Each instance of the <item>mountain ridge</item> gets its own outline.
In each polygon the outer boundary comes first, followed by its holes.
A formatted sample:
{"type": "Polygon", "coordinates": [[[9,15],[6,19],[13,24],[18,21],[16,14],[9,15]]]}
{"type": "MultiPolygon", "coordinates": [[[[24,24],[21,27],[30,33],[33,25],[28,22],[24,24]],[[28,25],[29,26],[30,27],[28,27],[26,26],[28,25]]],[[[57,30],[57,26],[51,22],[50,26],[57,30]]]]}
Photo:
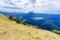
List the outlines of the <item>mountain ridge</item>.
{"type": "Polygon", "coordinates": [[[4,17],[4,15],[0,15],[0,40],[60,40],[60,36],[57,34],[50,32],[49,31],[35,28],[34,29],[32,25],[28,26],[29,25],[24,25],[20,23],[21,24],[16,23],[16,22],[9,19],[7,18],[9,17],[4,17]]]}

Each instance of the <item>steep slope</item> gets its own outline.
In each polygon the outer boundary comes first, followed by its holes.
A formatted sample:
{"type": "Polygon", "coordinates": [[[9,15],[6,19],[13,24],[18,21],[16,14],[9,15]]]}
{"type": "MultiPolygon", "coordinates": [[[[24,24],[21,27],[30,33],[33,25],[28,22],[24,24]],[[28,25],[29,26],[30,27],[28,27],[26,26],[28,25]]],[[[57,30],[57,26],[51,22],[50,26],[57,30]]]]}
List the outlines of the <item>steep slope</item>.
{"type": "Polygon", "coordinates": [[[2,15],[0,15],[0,40],[60,40],[60,36],[56,34],[45,30],[35,28],[34,29],[32,25],[28,26],[28,25],[19,24],[14,21],[9,20],[8,17],[6,17],[2,15]]]}

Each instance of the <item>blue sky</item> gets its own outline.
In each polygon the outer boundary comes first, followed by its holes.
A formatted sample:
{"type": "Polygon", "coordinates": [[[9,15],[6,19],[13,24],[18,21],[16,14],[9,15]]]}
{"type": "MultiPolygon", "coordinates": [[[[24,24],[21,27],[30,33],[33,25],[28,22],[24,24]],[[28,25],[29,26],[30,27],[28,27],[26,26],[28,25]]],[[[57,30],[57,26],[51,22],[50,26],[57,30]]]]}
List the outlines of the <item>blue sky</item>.
{"type": "Polygon", "coordinates": [[[30,11],[37,13],[46,13],[50,14],[48,13],[55,14],[60,14],[60,0],[0,0],[0,11],[11,12],[23,12],[27,13],[28,12],[32,12],[30,11]]]}

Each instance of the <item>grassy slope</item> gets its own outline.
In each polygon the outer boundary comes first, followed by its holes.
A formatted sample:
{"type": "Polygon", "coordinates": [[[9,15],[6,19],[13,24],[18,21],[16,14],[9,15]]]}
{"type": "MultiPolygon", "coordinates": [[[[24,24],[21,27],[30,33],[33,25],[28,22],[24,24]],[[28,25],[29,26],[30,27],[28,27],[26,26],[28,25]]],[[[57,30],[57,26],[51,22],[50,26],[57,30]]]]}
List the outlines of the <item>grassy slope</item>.
{"type": "Polygon", "coordinates": [[[1,15],[0,16],[0,40],[60,40],[60,37],[56,34],[45,30],[33,28],[33,26],[24,25],[22,24],[18,24],[14,21],[10,21],[8,18],[1,15]]]}

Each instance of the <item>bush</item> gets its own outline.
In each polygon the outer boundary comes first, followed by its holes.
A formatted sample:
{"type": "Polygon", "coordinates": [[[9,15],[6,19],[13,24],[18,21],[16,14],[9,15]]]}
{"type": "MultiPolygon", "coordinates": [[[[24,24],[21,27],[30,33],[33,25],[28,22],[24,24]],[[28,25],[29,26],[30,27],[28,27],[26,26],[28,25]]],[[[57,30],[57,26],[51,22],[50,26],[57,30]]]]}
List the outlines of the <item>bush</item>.
{"type": "Polygon", "coordinates": [[[28,24],[24,22],[23,22],[18,18],[14,18],[11,16],[9,16],[9,19],[12,20],[16,21],[16,23],[22,23],[22,24],[30,26],[30,24],[28,24]]]}
{"type": "Polygon", "coordinates": [[[8,17],[10,18],[8,19],[13,20],[13,17],[11,16],[8,17]]]}
{"type": "Polygon", "coordinates": [[[60,34],[60,30],[55,30],[57,29],[51,31],[58,34],[60,34]]]}
{"type": "Polygon", "coordinates": [[[17,22],[17,23],[21,23],[20,19],[17,18],[13,20],[17,22]]]}
{"type": "Polygon", "coordinates": [[[11,16],[9,16],[9,19],[12,20],[16,21],[17,23],[21,23],[20,19],[16,18],[14,18],[11,16]]]}

